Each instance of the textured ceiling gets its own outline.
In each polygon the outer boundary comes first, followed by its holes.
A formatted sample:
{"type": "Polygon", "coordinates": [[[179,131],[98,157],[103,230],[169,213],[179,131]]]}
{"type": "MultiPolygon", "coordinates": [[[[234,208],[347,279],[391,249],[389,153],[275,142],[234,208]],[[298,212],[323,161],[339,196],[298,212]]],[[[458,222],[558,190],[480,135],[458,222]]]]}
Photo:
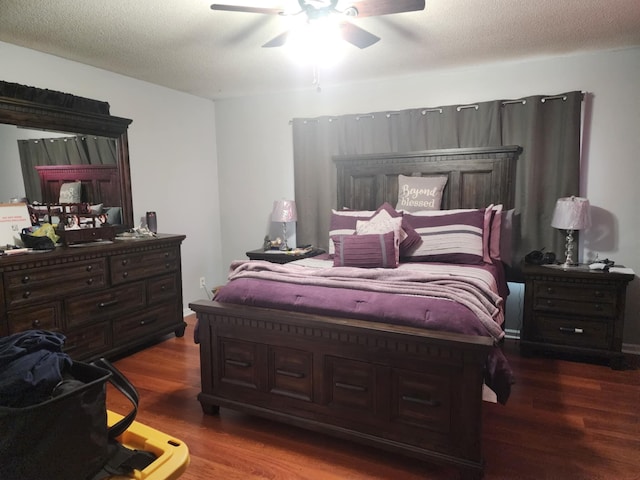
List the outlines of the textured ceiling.
{"type": "MultiPolygon", "coordinates": [[[[206,98],[217,98],[298,89],[312,88],[313,68],[293,61],[284,48],[260,48],[264,43],[287,29],[287,17],[210,10],[210,0],[0,0],[0,40],[76,61],[206,98]]],[[[343,41],[343,58],[331,68],[320,68],[323,85],[423,72],[446,67],[595,50],[623,48],[640,45],[640,0],[427,0],[425,11],[355,19],[353,23],[381,37],[381,41],[363,51],[343,41]]],[[[216,3],[269,7],[296,6],[297,0],[269,1],[221,1],[216,3]]],[[[348,6],[348,0],[341,0],[338,7],[348,6]]]]}

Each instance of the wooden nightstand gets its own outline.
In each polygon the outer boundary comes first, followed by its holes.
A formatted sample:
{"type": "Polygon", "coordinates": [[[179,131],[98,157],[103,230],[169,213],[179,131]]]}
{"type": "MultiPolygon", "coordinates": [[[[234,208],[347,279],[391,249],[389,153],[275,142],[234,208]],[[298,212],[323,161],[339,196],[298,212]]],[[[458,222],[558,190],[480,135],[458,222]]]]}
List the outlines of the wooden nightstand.
{"type": "Polygon", "coordinates": [[[635,278],[633,274],[616,273],[590,269],[586,266],[582,266],[566,269],[556,265],[533,266],[524,264],[525,290],[524,313],[520,344],[521,353],[527,355],[536,350],[568,353],[609,358],[611,368],[620,369],[624,367],[624,357],[621,351],[624,322],[625,301],[627,284],[635,278]]]}
{"type": "Polygon", "coordinates": [[[276,250],[267,250],[259,249],[246,252],[247,257],[251,260],[265,260],[273,263],[284,264],[293,261],[316,256],[326,252],[321,249],[315,248],[308,252],[303,254],[295,254],[283,252],[276,250]]]}

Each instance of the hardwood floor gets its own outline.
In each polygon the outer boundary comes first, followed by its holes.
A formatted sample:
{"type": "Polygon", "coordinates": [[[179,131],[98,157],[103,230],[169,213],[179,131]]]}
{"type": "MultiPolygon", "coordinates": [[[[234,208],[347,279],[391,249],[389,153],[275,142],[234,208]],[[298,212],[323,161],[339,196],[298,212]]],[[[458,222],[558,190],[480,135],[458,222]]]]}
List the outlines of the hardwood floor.
{"type": "MultiPolygon", "coordinates": [[[[337,480],[391,479],[396,480],[452,479],[458,477],[455,470],[411,459],[224,409],[216,416],[204,415],[196,398],[200,390],[199,351],[193,340],[194,317],[189,317],[185,337],[169,339],[114,362],[140,392],[141,402],[137,420],[185,442],[190,450],[190,464],[180,480],[244,480],[248,479],[337,480]]],[[[483,447],[486,462],[485,480],[595,479],[640,480],[640,372],[636,363],[626,371],[613,371],[606,366],[540,357],[523,358],[518,354],[517,341],[506,341],[505,350],[516,376],[517,382],[507,405],[484,403],[483,447]]],[[[119,414],[128,412],[127,401],[109,388],[108,407],[119,414]]]]}

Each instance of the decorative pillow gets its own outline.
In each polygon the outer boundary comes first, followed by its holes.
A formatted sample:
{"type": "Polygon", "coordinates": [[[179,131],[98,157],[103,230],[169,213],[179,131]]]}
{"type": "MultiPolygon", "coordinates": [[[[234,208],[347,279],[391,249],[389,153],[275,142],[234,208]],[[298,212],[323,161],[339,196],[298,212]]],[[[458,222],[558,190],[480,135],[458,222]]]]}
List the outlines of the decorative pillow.
{"type": "Polygon", "coordinates": [[[507,265],[512,266],[513,261],[512,254],[513,232],[513,226],[515,219],[514,209],[504,210],[495,213],[492,229],[490,245],[491,255],[494,260],[499,260],[507,265]],[[496,235],[498,237],[498,241],[495,240],[496,235]],[[497,230],[497,235],[493,233],[497,230]]]}
{"type": "Polygon", "coordinates": [[[410,212],[422,210],[439,210],[441,207],[443,192],[448,179],[448,176],[435,176],[417,177],[398,175],[398,201],[395,209],[410,212]]]}
{"type": "Polygon", "coordinates": [[[63,183],[61,186],[59,196],[59,203],[81,203],[81,182],[76,182],[63,183]]]}
{"type": "Polygon", "coordinates": [[[382,234],[350,235],[336,235],[332,237],[333,242],[335,246],[334,262],[334,266],[343,266],[367,268],[397,268],[399,260],[399,243],[397,238],[393,232],[382,234]]]}
{"type": "MultiPolygon", "coordinates": [[[[400,255],[402,256],[409,250],[417,245],[421,240],[420,236],[408,222],[404,218],[402,213],[396,211],[389,203],[385,202],[380,206],[376,212],[371,218],[369,222],[376,220],[376,224],[384,221],[389,218],[402,218],[399,240],[400,240],[400,255]]],[[[381,230],[361,230],[358,226],[362,220],[358,220],[357,225],[357,234],[370,233],[385,233],[392,229],[388,228],[384,228],[381,230]]]]}
{"type": "Polygon", "coordinates": [[[100,204],[96,204],[90,205],[88,207],[89,213],[94,214],[101,214],[103,210],[103,205],[101,202],[100,204]]]}
{"type": "Polygon", "coordinates": [[[107,207],[103,208],[103,213],[105,213],[107,218],[107,222],[111,225],[118,225],[122,223],[122,211],[121,207],[107,207]]]}
{"type": "Polygon", "coordinates": [[[352,235],[356,233],[357,220],[369,220],[377,211],[339,210],[332,209],[332,213],[330,221],[329,236],[329,255],[334,255],[335,249],[332,237],[336,235],[352,235]]]}
{"type": "Polygon", "coordinates": [[[482,264],[484,260],[483,243],[484,209],[451,213],[441,213],[433,215],[418,215],[406,214],[405,217],[421,237],[422,243],[416,248],[411,250],[405,257],[411,261],[429,261],[451,263],[482,264]]]}

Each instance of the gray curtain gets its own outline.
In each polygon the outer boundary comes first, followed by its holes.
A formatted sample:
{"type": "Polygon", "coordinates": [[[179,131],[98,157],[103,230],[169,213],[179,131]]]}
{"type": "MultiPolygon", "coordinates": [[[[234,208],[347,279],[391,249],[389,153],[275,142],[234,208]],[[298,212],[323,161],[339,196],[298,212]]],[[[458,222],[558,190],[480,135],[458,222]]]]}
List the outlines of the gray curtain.
{"type": "Polygon", "coordinates": [[[515,210],[520,227],[516,232],[514,258],[518,261],[530,250],[543,248],[561,255],[564,250],[563,235],[549,226],[557,197],[579,194],[580,139],[582,92],[571,92],[566,94],[547,96],[539,95],[516,100],[497,100],[468,105],[454,105],[431,108],[307,119],[292,119],[293,135],[295,194],[298,214],[297,235],[298,244],[312,244],[327,249],[330,209],[336,207],[335,166],[332,161],[333,155],[403,152],[449,148],[519,145],[524,149],[517,162],[515,210]]]}
{"type": "Polygon", "coordinates": [[[25,189],[25,194],[30,201],[42,201],[40,181],[35,166],[53,165],[116,164],[117,159],[116,142],[111,138],[79,135],[77,136],[18,140],[18,146],[25,189]]]}

